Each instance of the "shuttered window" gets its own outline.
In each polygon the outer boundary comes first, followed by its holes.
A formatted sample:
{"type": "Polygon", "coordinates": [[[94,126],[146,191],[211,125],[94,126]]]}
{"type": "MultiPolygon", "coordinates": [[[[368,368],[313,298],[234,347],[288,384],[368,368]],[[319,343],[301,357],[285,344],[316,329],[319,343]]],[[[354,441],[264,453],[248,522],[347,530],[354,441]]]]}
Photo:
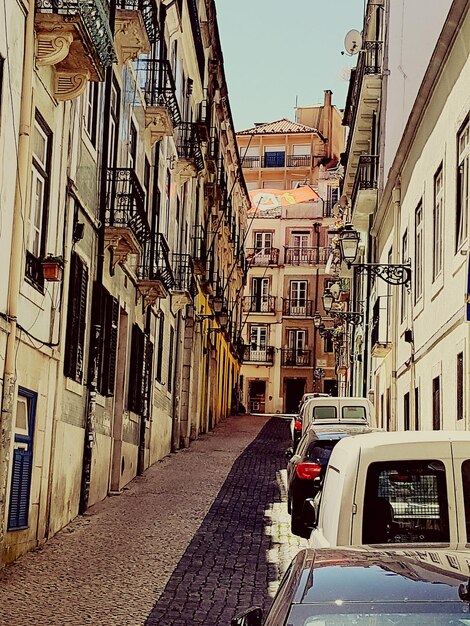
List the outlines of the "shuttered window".
{"type": "Polygon", "coordinates": [[[66,344],[64,363],[64,372],[67,377],[71,378],[77,382],[82,382],[84,359],[84,346],[86,319],[88,280],[88,270],[78,255],[73,251],[71,258],[71,264],[69,290],[66,344]]]}
{"type": "Polygon", "coordinates": [[[156,374],[156,380],[161,383],[163,382],[162,377],[163,352],[164,344],[164,322],[165,322],[163,313],[161,313],[159,320],[158,343],[157,353],[156,374]]]}
{"type": "Polygon", "coordinates": [[[168,372],[168,383],[167,385],[169,393],[172,391],[173,373],[173,365],[174,343],[174,331],[173,327],[170,327],[169,349],[168,372]]]}
{"type": "Polygon", "coordinates": [[[128,409],[136,413],[142,413],[143,405],[143,399],[145,395],[144,355],[145,353],[145,335],[138,325],[135,324],[132,326],[131,351],[128,384],[128,409]]]}
{"type": "Polygon", "coordinates": [[[95,292],[98,301],[100,314],[100,343],[97,357],[98,379],[98,383],[97,387],[100,394],[106,396],[112,396],[114,392],[116,365],[119,311],[119,304],[117,299],[112,296],[103,286],[97,286],[95,292]]]}
{"type": "Polygon", "coordinates": [[[17,409],[14,433],[14,440],[11,471],[11,480],[8,519],[8,530],[19,530],[29,527],[29,513],[30,495],[33,461],[33,444],[36,408],[37,394],[33,392],[20,387],[18,391],[17,409]]]}

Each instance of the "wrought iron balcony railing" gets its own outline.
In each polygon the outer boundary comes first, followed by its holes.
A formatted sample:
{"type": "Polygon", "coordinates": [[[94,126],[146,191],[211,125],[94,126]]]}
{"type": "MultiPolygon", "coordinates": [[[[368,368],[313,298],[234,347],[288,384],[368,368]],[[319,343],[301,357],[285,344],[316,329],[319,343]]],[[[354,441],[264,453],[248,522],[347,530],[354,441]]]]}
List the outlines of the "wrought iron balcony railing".
{"type": "Polygon", "coordinates": [[[197,124],[192,122],[181,122],[178,127],[176,140],[178,156],[183,159],[193,161],[197,171],[202,171],[204,168],[204,162],[198,130],[197,124]]]}
{"type": "Polygon", "coordinates": [[[139,58],[136,62],[136,70],[138,83],[143,93],[146,105],[150,107],[167,107],[174,127],[177,127],[181,122],[181,115],[176,95],[176,88],[174,79],[169,61],[165,59],[143,59],[139,58]]]}
{"type": "Polygon", "coordinates": [[[167,291],[175,286],[175,280],[170,261],[169,247],[162,233],[155,233],[146,243],[142,258],[142,262],[138,270],[138,278],[144,280],[161,281],[167,291]]]}
{"type": "Polygon", "coordinates": [[[287,155],[284,153],[276,153],[262,156],[246,156],[243,158],[242,167],[248,169],[270,168],[277,167],[285,167],[289,168],[296,167],[310,167],[312,163],[312,155],[287,155]]]}
{"type": "Polygon", "coordinates": [[[173,272],[175,279],[174,289],[182,291],[187,291],[190,295],[194,297],[198,291],[196,282],[194,276],[194,267],[190,254],[172,253],[172,262],[173,272]]]}
{"type": "Polygon", "coordinates": [[[311,350],[291,349],[282,349],[281,352],[281,366],[298,367],[307,367],[311,365],[311,350]]]}
{"type": "Polygon", "coordinates": [[[314,265],[325,264],[328,258],[329,252],[329,247],[285,247],[285,265],[314,265]]]}
{"type": "Polygon", "coordinates": [[[160,40],[160,30],[158,24],[158,13],[155,1],[153,0],[117,0],[116,8],[127,11],[140,11],[150,43],[152,44],[160,40]]]}
{"type": "Polygon", "coordinates": [[[203,225],[193,225],[192,252],[192,257],[196,274],[197,273],[203,273],[205,269],[207,256],[207,247],[206,232],[203,225]]]}
{"type": "Polygon", "coordinates": [[[243,311],[247,313],[276,313],[276,297],[268,295],[260,296],[253,295],[251,296],[245,296],[243,300],[243,311]]]}
{"type": "Polygon", "coordinates": [[[198,4],[197,0],[188,0],[187,4],[193,37],[193,41],[196,53],[196,57],[199,71],[202,82],[204,82],[205,59],[203,42],[199,19],[198,8],[198,4]]]}
{"type": "Polygon", "coordinates": [[[249,266],[255,266],[278,265],[279,259],[279,249],[271,247],[271,248],[266,247],[264,248],[246,248],[246,256],[249,266]]]}
{"type": "Polygon", "coordinates": [[[129,228],[132,232],[141,246],[150,238],[150,230],[145,209],[145,193],[133,169],[127,168],[108,168],[107,176],[106,220],[105,225],[108,227],[129,228]]]}
{"type": "Polygon", "coordinates": [[[242,351],[242,361],[247,362],[264,363],[269,365],[273,365],[274,360],[275,347],[270,346],[244,345],[242,351]]]}
{"type": "Polygon", "coordinates": [[[353,207],[359,191],[366,190],[376,190],[378,187],[378,171],[379,161],[377,155],[360,155],[351,198],[353,207]]]}
{"type": "Polygon", "coordinates": [[[108,5],[101,0],[35,0],[36,13],[47,13],[64,16],[65,19],[72,17],[79,17],[89,39],[92,43],[94,49],[103,67],[108,67],[117,61],[114,46],[114,42],[109,23],[109,16],[108,5]]]}
{"type": "Polygon", "coordinates": [[[313,301],[302,298],[292,299],[288,299],[284,298],[283,301],[283,315],[287,316],[298,317],[311,317],[313,314],[313,301]]]}

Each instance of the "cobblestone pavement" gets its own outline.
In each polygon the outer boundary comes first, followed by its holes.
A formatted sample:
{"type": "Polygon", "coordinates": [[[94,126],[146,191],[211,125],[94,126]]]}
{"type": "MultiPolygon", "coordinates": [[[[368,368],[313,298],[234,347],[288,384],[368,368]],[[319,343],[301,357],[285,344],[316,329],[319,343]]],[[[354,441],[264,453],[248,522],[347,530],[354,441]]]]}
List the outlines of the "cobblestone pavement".
{"type": "Polygon", "coordinates": [[[289,421],[259,416],[237,416],[224,420],[213,433],[203,436],[188,449],[169,456],[132,482],[120,497],[109,498],[93,507],[87,515],[76,519],[40,549],[23,557],[0,573],[0,624],[7,626],[83,626],[91,624],[101,626],[228,626],[235,612],[254,604],[267,607],[291,558],[305,542],[290,534],[286,506],[284,449],[289,445],[289,421]]]}

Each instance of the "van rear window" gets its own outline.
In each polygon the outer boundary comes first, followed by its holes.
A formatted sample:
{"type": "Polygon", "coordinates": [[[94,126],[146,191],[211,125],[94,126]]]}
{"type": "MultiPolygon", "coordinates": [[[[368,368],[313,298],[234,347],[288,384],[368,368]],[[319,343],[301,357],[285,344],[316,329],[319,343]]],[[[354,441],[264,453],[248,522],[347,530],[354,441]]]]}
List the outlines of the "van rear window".
{"type": "Polygon", "coordinates": [[[313,420],[337,420],[336,407],[332,405],[328,406],[318,406],[314,407],[313,412],[313,420]]]}
{"type": "Polygon", "coordinates": [[[342,420],[346,421],[350,420],[367,421],[365,407],[361,406],[344,406],[342,409],[342,420]]]}
{"type": "Polygon", "coordinates": [[[436,460],[422,461],[393,461],[372,463],[368,469],[364,503],[363,526],[363,543],[392,543],[445,542],[449,541],[449,523],[445,468],[442,462],[436,460]]]}
{"type": "Polygon", "coordinates": [[[463,488],[464,506],[466,522],[466,526],[467,542],[470,542],[470,461],[467,460],[462,463],[462,478],[463,488]]]}

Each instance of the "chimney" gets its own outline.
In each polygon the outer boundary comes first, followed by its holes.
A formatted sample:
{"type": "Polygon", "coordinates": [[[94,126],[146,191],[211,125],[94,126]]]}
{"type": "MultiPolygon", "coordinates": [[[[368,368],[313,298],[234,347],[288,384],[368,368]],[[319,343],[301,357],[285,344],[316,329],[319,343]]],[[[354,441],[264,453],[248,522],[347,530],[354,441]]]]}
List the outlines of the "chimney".
{"type": "Polygon", "coordinates": [[[326,150],[326,154],[330,159],[332,156],[332,152],[333,148],[332,143],[332,125],[333,121],[332,110],[332,90],[324,90],[324,101],[322,115],[322,124],[321,131],[323,135],[327,139],[326,150]]]}

